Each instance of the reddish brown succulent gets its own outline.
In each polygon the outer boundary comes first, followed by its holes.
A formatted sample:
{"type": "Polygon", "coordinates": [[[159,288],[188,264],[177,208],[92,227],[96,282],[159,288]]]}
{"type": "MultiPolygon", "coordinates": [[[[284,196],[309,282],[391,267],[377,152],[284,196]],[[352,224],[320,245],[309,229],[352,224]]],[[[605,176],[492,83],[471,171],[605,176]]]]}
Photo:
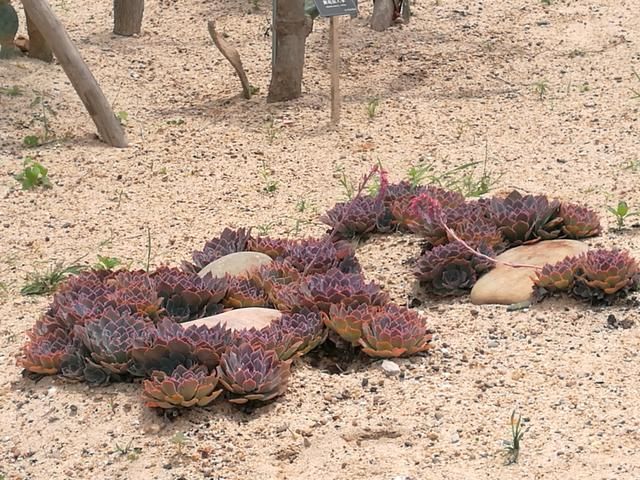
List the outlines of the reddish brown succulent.
{"type": "Polygon", "coordinates": [[[563,203],[560,208],[560,216],[563,219],[562,230],[568,238],[577,239],[600,235],[601,227],[599,219],[595,211],[583,206],[569,203],[563,203]]]}
{"type": "Polygon", "coordinates": [[[185,271],[192,273],[196,273],[212,262],[226,255],[247,250],[248,243],[251,237],[250,230],[243,228],[235,230],[229,228],[225,228],[219,237],[214,238],[205,244],[202,251],[194,251],[192,255],[193,263],[187,262],[183,262],[182,267],[185,271]]]}
{"type": "Polygon", "coordinates": [[[142,315],[123,314],[112,308],[108,308],[101,315],[88,319],[84,325],[76,325],[74,332],[77,338],[81,340],[90,358],[97,368],[102,368],[109,375],[121,375],[127,373],[132,350],[136,341],[148,337],[150,328],[154,326],[142,315]]]}
{"type": "MultiPolygon", "coordinates": [[[[493,223],[481,217],[473,218],[467,217],[451,225],[458,238],[475,248],[482,246],[489,247],[495,252],[499,252],[504,250],[504,238],[493,223]]],[[[455,238],[449,238],[449,241],[455,241],[455,238]]]]}
{"type": "Polygon", "coordinates": [[[428,332],[424,318],[419,315],[414,311],[392,304],[387,304],[386,306],[377,308],[371,320],[362,325],[362,338],[358,341],[367,355],[375,357],[393,357],[408,356],[428,350],[431,346],[432,335],[428,332]]]}
{"type": "Polygon", "coordinates": [[[291,283],[298,281],[301,275],[297,270],[281,262],[273,262],[270,264],[261,266],[249,273],[249,279],[258,287],[264,290],[268,297],[272,302],[275,290],[291,283]]]}
{"type": "Polygon", "coordinates": [[[578,257],[566,257],[566,258],[554,264],[545,264],[540,271],[536,272],[536,277],[534,280],[534,287],[536,291],[536,296],[540,299],[547,295],[562,292],[569,292],[573,288],[578,261],[578,257]]]}
{"type": "Polygon", "coordinates": [[[243,404],[252,401],[266,402],[284,393],[290,373],[291,360],[281,361],[275,351],[263,349],[260,345],[254,345],[244,342],[229,347],[223,355],[217,370],[220,382],[231,395],[230,402],[239,404],[243,404]]]}
{"type": "MultiPolygon", "coordinates": [[[[492,263],[472,253],[459,242],[453,242],[448,244],[436,247],[420,256],[416,263],[415,274],[423,287],[431,293],[442,296],[453,295],[461,295],[469,291],[475,283],[478,275],[492,267],[492,263]]],[[[481,253],[491,256],[494,252],[483,246],[479,246],[481,253]]]]}
{"type": "Polygon", "coordinates": [[[365,304],[350,306],[335,304],[330,306],[329,313],[322,313],[322,315],[325,325],[338,334],[344,340],[352,345],[359,345],[359,342],[362,337],[362,333],[363,325],[371,321],[378,308],[365,304]]]}
{"type": "Polygon", "coordinates": [[[147,407],[168,409],[198,406],[203,407],[209,405],[222,393],[222,389],[216,390],[218,380],[215,374],[209,374],[208,369],[202,365],[198,365],[188,368],[179,364],[171,374],[160,371],[153,372],[150,379],[143,382],[145,403],[147,407]]]}
{"type": "Polygon", "coordinates": [[[492,198],[487,205],[490,216],[502,234],[511,246],[543,240],[557,238],[561,232],[562,219],[558,214],[561,203],[556,200],[550,202],[545,195],[527,195],[523,196],[518,192],[514,190],[505,198],[492,198]]]}
{"type": "Polygon", "coordinates": [[[388,301],[388,296],[379,286],[372,282],[367,283],[363,275],[359,274],[346,274],[337,269],[333,269],[324,274],[320,274],[304,277],[298,282],[293,283],[279,289],[275,293],[275,300],[279,309],[286,311],[298,311],[303,308],[322,311],[328,314],[331,304],[355,305],[363,303],[374,305],[380,305],[388,301]]]}
{"type": "Polygon", "coordinates": [[[227,294],[223,301],[225,306],[233,308],[260,307],[268,306],[269,302],[265,291],[250,279],[239,277],[233,277],[229,279],[227,294]]]}
{"type": "Polygon", "coordinates": [[[319,312],[303,309],[296,313],[286,313],[274,324],[283,332],[292,334],[296,339],[300,339],[302,343],[298,346],[297,350],[300,355],[304,355],[326,340],[327,332],[319,312]]]}
{"type": "Polygon", "coordinates": [[[629,292],[638,288],[640,281],[640,269],[635,259],[626,251],[615,249],[610,250],[600,249],[586,252],[577,258],[576,279],[573,292],[577,297],[587,299],[593,302],[603,301],[610,303],[618,297],[625,295],[629,292]]]}
{"type": "Polygon", "coordinates": [[[307,275],[310,274],[324,273],[331,269],[339,266],[340,260],[336,246],[327,238],[322,239],[305,239],[291,246],[287,251],[283,261],[285,265],[307,275]]]}
{"type": "Polygon", "coordinates": [[[18,364],[30,372],[38,374],[51,375],[59,372],[61,363],[64,356],[75,351],[75,347],[72,336],[61,328],[44,335],[36,335],[31,332],[28,333],[29,340],[22,349],[21,355],[18,359],[18,364]]]}
{"type": "Polygon", "coordinates": [[[296,243],[294,240],[278,238],[262,237],[255,238],[249,238],[247,245],[247,249],[250,251],[263,253],[275,260],[276,259],[284,257],[292,246],[296,243]]]}
{"type": "Polygon", "coordinates": [[[228,286],[226,277],[214,278],[209,274],[202,278],[195,274],[187,273],[176,268],[161,267],[150,275],[153,285],[159,296],[164,298],[163,305],[169,315],[186,320],[211,315],[220,311],[219,304],[226,295],[228,286]]]}
{"type": "Polygon", "coordinates": [[[320,221],[330,226],[335,235],[345,238],[351,238],[373,232],[377,230],[382,231],[388,231],[389,227],[389,222],[387,218],[387,213],[384,207],[384,203],[370,196],[358,196],[347,202],[341,202],[337,204],[320,217],[320,221]]]}

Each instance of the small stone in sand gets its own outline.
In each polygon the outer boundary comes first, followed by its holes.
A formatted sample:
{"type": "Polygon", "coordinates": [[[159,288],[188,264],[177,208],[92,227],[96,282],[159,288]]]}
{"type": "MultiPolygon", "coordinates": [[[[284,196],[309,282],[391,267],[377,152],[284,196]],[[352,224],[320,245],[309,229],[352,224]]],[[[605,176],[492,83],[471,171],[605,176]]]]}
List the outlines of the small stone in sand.
{"type": "Polygon", "coordinates": [[[185,329],[193,325],[197,326],[204,325],[208,327],[213,327],[219,324],[226,324],[227,328],[235,331],[252,328],[261,329],[268,326],[273,322],[279,319],[283,315],[279,310],[256,307],[250,307],[246,308],[236,309],[230,311],[196,320],[185,322],[181,324],[185,329]]]}

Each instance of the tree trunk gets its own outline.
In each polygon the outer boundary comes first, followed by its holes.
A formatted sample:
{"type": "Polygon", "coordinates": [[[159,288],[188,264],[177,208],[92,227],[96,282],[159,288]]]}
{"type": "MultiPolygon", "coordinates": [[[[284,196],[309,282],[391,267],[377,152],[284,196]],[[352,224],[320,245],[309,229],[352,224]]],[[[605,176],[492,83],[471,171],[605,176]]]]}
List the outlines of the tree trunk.
{"type": "Polygon", "coordinates": [[[242,86],[244,99],[250,99],[253,93],[253,89],[249,82],[248,78],[242,64],[240,56],[237,49],[228,44],[220,34],[215,30],[215,22],[212,20],[208,22],[208,31],[215,45],[223,55],[231,64],[234,68],[240,80],[242,86]]]}
{"type": "Polygon", "coordinates": [[[392,25],[394,16],[395,6],[394,0],[374,0],[374,6],[370,24],[372,29],[379,32],[383,31],[392,25]]]}
{"type": "Polygon", "coordinates": [[[274,42],[273,46],[275,50],[272,63],[272,73],[267,100],[268,103],[286,101],[300,97],[302,90],[302,81],[305,53],[305,41],[312,29],[313,20],[305,15],[304,0],[274,0],[274,17],[273,28],[274,42]]]}
{"type": "Polygon", "coordinates": [[[114,34],[125,36],[130,36],[140,33],[143,18],[144,8],[144,0],[114,0],[114,28],[113,30],[114,34]]]}
{"type": "Polygon", "coordinates": [[[26,17],[27,29],[29,40],[29,56],[46,62],[53,62],[53,54],[51,48],[39,30],[34,23],[28,12],[25,12],[26,17]]]}

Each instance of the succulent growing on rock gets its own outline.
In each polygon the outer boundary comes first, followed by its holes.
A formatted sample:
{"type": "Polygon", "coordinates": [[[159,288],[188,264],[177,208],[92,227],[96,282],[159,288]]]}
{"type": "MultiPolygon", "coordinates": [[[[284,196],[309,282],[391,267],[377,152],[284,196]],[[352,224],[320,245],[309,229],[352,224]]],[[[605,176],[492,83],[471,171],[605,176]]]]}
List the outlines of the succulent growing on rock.
{"type": "Polygon", "coordinates": [[[635,259],[626,251],[614,249],[610,250],[599,249],[586,252],[578,257],[575,275],[575,283],[573,289],[573,294],[580,298],[588,299],[594,302],[604,301],[609,304],[618,297],[626,295],[629,291],[636,290],[640,283],[640,269],[635,259]]]}
{"type": "Polygon", "coordinates": [[[560,208],[560,216],[563,220],[562,229],[563,232],[568,238],[577,239],[600,235],[601,227],[599,219],[596,212],[586,207],[569,203],[563,203],[560,208]]]}
{"type": "Polygon", "coordinates": [[[492,198],[487,206],[491,218],[495,223],[499,230],[511,246],[556,238],[560,235],[561,231],[562,218],[558,214],[560,202],[556,200],[550,202],[545,195],[527,195],[523,196],[518,192],[514,190],[506,198],[492,198]]]}
{"type": "Polygon", "coordinates": [[[349,238],[370,233],[376,230],[383,231],[388,230],[390,225],[387,212],[385,210],[384,203],[370,196],[358,196],[347,202],[338,203],[324,214],[320,217],[320,221],[330,226],[336,234],[343,238],[349,238]]]}
{"type": "Polygon", "coordinates": [[[236,230],[225,228],[219,236],[205,243],[202,251],[194,251],[192,255],[193,262],[183,262],[182,266],[183,270],[192,273],[196,273],[212,262],[226,255],[247,250],[247,246],[250,239],[250,229],[240,228],[236,230]]]}
{"type": "Polygon", "coordinates": [[[215,374],[210,374],[207,368],[202,365],[196,365],[189,368],[179,364],[170,374],[160,371],[153,372],[150,379],[143,382],[143,393],[147,406],[154,408],[161,408],[166,409],[198,406],[203,407],[209,405],[222,393],[222,389],[216,390],[218,380],[215,374]]]}
{"type": "Polygon", "coordinates": [[[108,375],[122,375],[127,373],[132,350],[137,340],[147,338],[152,324],[142,315],[123,314],[112,308],[108,308],[99,316],[88,319],[84,325],[76,325],[74,333],[82,342],[88,352],[88,356],[96,368],[103,368],[108,375]]]}
{"type": "Polygon", "coordinates": [[[247,342],[243,342],[229,347],[222,356],[217,371],[220,382],[231,395],[230,402],[239,404],[243,404],[252,401],[266,402],[284,393],[290,373],[291,360],[281,361],[274,350],[266,350],[259,344],[253,345],[247,342]]]}
{"type": "Polygon", "coordinates": [[[536,297],[540,299],[547,295],[562,292],[569,292],[573,288],[577,266],[579,257],[572,257],[570,256],[556,263],[544,265],[540,271],[536,272],[536,277],[534,280],[534,288],[536,293],[536,297]]]}
{"type": "Polygon", "coordinates": [[[360,274],[346,274],[337,269],[333,269],[324,274],[309,275],[296,282],[279,289],[275,293],[275,300],[278,307],[285,311],[298,311],[304,308],[311,310],[318,310],[328,313],[332,304],[355,305],[363,303],[374,305],[380,305],[388,301],[388,295],[381,290],[379,286],[372,282],[367,283],[364,277],[360,274]]]}
{"type": "Polygon", "coordinates": [[[30,372],[38,374],[51,375],[59,372],[62,360],[65,355],[72,353],[75,349],[72,336],[67,332],[62,329],[57,329],[52,332],[44,335],[37,335],[32,332],[27,333],[29,340],[22,349],[21,355],[18,359],[18,364],[30,372]]]}
{"type": "Polygon", "coordinates": [[[420,352],[425,351],[431,347],[430,343],[432,336],[428,331],[424,318],[412,310],[391,303],[382,307],[374,308],[371,320],[362,324],[362,337],[358,340],[365,354],[375,357],[393,357],[408,356],[420,352]]]}
{"type": "MultiPolygon", "coordinates": [[[[472,253],[458,241],[436,247],[424,253],[417,259],[415,273],[421,285],[434,294],[443,296],[464,294],[473,287],[479,274],[491,268],[491,262],[472,253]]],[[[480,246],[479,251],[484,254],[490,256],[494,253],[488,247],[480,246]]]]}
{"type": "Polygon", "coordinates": [[[258,285],[250,279],[239,277],[230,278],[227,294],[223,302],[225,306],[233,308],[259,307],[263,307],[269,304],[266,292],[258,285]]]}

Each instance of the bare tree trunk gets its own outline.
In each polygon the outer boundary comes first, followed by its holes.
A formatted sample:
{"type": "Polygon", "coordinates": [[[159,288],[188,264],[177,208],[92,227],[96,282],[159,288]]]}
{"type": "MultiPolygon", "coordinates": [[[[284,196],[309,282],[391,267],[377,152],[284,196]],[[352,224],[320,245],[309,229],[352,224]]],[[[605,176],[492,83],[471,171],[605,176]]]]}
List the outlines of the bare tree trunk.
{"type": "Polygon", "coordinates": [[[392,25],[394,17],[395,5],[394,0],[374,0],[374,6],[370,24],[372,29],[379,32],[383,31],[392,25]]]}
{"type": "Polygon", "coordinates": [[[143,18],[144,8],[144,0],[114,0],[114,27],[113,32],[118,35],[129,36],[140,33],[143,18]]]}
{"type": "Polygon", "coordinates": [[[301,95],[302,91],[301,87],[304,63],[306,38],[312,30],[313,20],[305,15],[304,0],[275,0],[274,5],[275,12],[274,17],[273,33],[275,37],[274,45],[275,53],[273,57],[271,82],[269,88],[267,103],[286,101],[297,98],[301,95]]]}
{"type": "Polygon", "coordinates": [[[36,26],[28,12],[25,12],[26,16],[27,29],[29,40],[29,56],[46,62],[53,62],[53,54],[51,48],[39,30],[36,26]]]}

